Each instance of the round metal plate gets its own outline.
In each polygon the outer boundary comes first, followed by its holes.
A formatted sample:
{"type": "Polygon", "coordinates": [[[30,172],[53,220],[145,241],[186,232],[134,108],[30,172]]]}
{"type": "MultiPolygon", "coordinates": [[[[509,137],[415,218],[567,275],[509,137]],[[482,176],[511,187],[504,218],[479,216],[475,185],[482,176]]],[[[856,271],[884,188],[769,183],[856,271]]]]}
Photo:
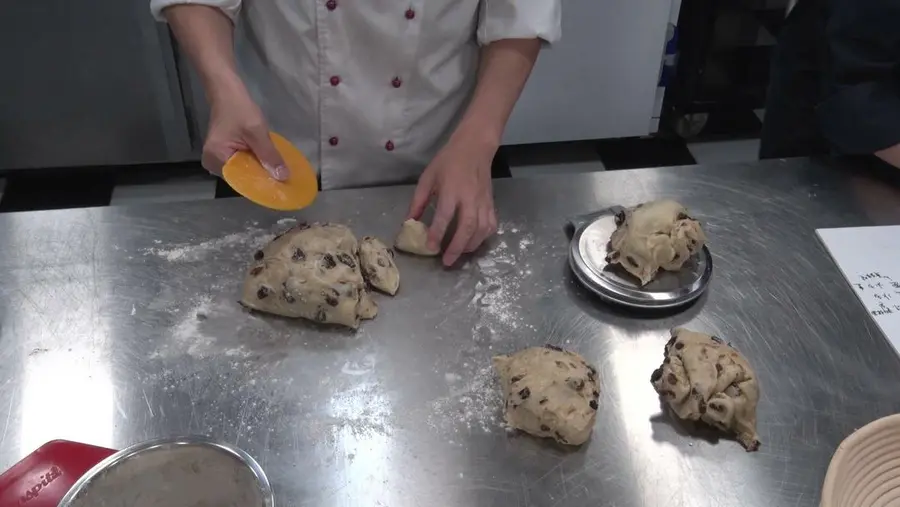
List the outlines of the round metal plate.
{"type": "Polygon", "coordinates": [[[697,299],[706,289],[712,274],[712,258],[706,246],[689,260],[678,272],[660,271],[655,280],[642,287],[636,278],[617,265],[610,266],[606,262],[607,246],[615,227],[614,212],[622,208],[616,207],[583,219],[572,220],[575,230],[570,244],[569,261],[571,269],[582,284],[605,300],[630,307],[645,309],[660,309],[681,306],[697,299]]]}

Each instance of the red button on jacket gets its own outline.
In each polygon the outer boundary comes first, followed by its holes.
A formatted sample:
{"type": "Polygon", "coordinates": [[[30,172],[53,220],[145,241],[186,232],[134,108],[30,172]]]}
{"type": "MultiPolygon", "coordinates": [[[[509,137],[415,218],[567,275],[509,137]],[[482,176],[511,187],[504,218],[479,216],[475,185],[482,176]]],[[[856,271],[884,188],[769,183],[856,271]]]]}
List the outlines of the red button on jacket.
{"type": "Polygon", "coordinates": [[[338,137],[331,137],[329,140],[329,144],[332,146],[334,146],[338,145],[339,141],[338,137]]]}
{"type": "Polygon", "coordinates": [[[393,151],[394,149],[394,143],[391,141],[387,141],[385,145],[385,149],[388,151],[393,151]]]}
{"type": "Polygon", "coordinates": [[[414,10],[410,8],[405,13],[405,15],[406,19],[410,20],[414,19],[416,14],[414,10]]]}

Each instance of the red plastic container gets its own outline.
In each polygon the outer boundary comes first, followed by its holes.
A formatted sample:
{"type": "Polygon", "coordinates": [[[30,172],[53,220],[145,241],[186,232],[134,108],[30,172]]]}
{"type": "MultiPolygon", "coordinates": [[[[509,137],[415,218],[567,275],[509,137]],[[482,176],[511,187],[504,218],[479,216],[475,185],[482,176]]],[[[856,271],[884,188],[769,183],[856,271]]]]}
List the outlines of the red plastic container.
{"type": "Polygon", "coordinates": [[[57,507],[58,503],[76,481],[93,466],[118,451],[64,440],[55,440],[45,444],[19,462],[0,476],[0,507],[57,507]]]}

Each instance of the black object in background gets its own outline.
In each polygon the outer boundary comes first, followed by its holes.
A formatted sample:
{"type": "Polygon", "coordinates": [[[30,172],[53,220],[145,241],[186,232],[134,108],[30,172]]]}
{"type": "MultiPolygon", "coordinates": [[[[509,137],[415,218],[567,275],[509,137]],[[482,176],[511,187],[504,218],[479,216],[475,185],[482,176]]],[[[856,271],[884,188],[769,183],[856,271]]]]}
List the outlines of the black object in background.
{"type": "Polygon", "coordinates": [[[758,137],[762,124],[753,111],[764,107],[769,78],[771,52],[786,12],[788,0],[741,0],[726,2],[711,0],[683,0],[678,21],[678,59],[676,72],[668,87],[664,102],[661,127],[684,137],[696,137],[700,140],[717,140],[758,137]]]}

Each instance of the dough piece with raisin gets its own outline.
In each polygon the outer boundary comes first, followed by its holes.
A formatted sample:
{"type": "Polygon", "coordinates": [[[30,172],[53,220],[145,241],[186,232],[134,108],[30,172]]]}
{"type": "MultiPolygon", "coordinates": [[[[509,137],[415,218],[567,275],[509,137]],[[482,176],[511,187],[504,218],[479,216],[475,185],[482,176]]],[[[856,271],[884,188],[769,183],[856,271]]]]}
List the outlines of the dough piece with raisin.
{"type": "Polygon", "coordinates": [[[378,306],[367,289],[364,289],[360,294],[360,300],[357,312],[360,318],[366,320],[374,319],[377,315],[378,311],[378,306]]]}
{"type": "Polygon", "coordinates": [[[390,295],[395,295],[399,287],[400,275],[393,258],[395,253],[375,237],[365,237],[361,240],[359,250],[360,264],[364,278],[371,286],[390,295]]]}
{"type": "Polygon", "coordinates": [[[671,271],[678,271],[690,257],[702,249],[706,239],[699,222],[688,215],[686,209],[680,204],[671,200],[660,200],[639,205],[620,212],[615,217],[617,228],[611,236],[606,260],[610,264],[619,264],[628,272],[640,280],[641,285],[645,285],[654,279],[660,269],[671,271]]]}
{"type": "Polygon", "coordinates": [[[413,219],[408,219],[403,223],[395,241],[395,247],[400,250],[409,253],[422,256],[435,256],[439,254],[440,250],[433,250],[428,248],[427,243],[428,233],[425,224],[413,219]]]}
{"type": "Polygon", "coordinates": [[[245,279],[241,302],[244,306],[253,310],[289,317],[302,318],[325,324],[336,324],[357,328],[362,314],[375,316],[363,298],[365,286],[359,265],[357,240],[346,226],[334,224],[317,224],[312,226],[300,225],[277,237],[254,255],[255,264],[251,267],[245,279]]]}
{"type": "Polygon", "coordinates": [[[666,345],[664,363],[651,375],[651,382],[661,398],[679,419],[691,421],[701,421],[729,434],[734,434],[742,446],[748,451],[756,451],[760,444],[756,428],[756,409],[760,395],[758,380],[748,361],[732,347],[716,337],[679,328],[672,331],[672,337],[666,345]]]}
{"type": "Polygon", "coordinates": [[[510,355],[501,355],[493,358],[493,364],[499,375],[505,399],[505,416],[507,425],[536,436],[553,438],[562,444],[579,445],[587,441],[591,434],[596,417],[600,391],[596,370],[579,355],[552,345],[543,347],[532,347],[510,355]]]}

